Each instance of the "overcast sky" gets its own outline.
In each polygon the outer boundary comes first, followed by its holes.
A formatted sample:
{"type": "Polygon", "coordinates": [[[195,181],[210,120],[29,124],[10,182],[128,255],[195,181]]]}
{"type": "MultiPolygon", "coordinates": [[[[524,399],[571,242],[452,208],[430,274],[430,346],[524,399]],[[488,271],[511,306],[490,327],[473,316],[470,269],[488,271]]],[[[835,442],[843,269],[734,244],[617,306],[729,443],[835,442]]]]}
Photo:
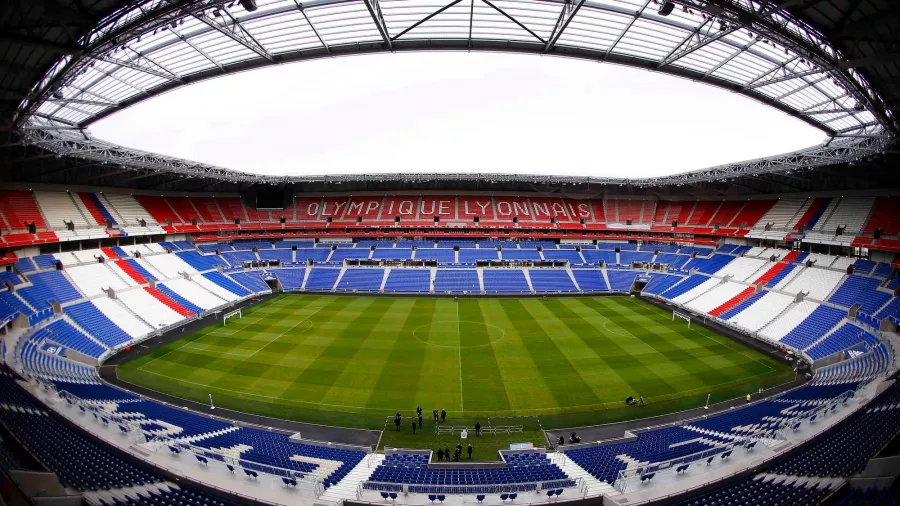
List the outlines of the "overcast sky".
{"type": "Polygon", "coordinates": [[[333,58],[250,71],[187,86],[143,102],[91,125],[92,132],[99,138],[132,147],[253,173],[300,175],[405,172],[469,172],[646,177],[669,174],[786,152],[823,142],[824,133],[778,111],[737,94],[671,76],[619,66],[552,57],[474,53],[404,53],[333,58]]]}

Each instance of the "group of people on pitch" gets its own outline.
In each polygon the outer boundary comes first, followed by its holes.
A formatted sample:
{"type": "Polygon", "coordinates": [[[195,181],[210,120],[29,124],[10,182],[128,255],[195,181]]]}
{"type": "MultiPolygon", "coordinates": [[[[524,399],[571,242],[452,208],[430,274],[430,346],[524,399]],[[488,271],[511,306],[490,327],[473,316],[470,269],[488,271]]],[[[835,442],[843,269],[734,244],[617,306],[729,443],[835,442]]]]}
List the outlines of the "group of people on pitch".
{"type": "MultiPolygon", "coordinates": [[[[413,434],[424,428],[423,418],[422,414],[423,410],[421,406],[416,407],[416,415],[411,422],[411,426],[413,434]]],[[[437,408],[432,411],[435,424],[446,422],[447,413],[443,408],[439,412],[437,408]]],[[[403,415],[399,412],[394,415],[395,431],[401,431],[403,415]]],[[[475,427],[476,436],[481,436],[481,426],[480,422],[476,422],[475,427]]]]}
{"type": "MultiPolygon", "coordinates": [[[[463,448],[460,442],[456,447],[451,458],[451,452],[449,448],[443,449],[439,449],[436,453],[439,462],[443,462],[446,457],[446,462],[457,462],[461,459],[463,448]]],[[[473,451],[473,447],[471,443],[468,443],[466,451],[467,451],[468,459],[471,460],[473,451]]]]}

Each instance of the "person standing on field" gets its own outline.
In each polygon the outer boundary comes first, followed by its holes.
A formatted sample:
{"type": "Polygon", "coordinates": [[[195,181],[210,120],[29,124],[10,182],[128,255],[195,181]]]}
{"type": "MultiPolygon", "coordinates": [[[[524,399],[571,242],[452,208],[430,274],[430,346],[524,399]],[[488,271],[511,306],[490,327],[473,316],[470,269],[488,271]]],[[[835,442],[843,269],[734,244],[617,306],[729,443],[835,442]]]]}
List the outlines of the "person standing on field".
{"type": "Polygon", "coordinates": [[[438,423],[439,417],[438,410],[436,409],[433,410],[433,414],[434,422],[437,423],[438,423]]]}
{"type": "Polygon", "coordinates": [[[446,412],[443,408],[441,411],[441,421],[442,423],[446,421],[446,412]]]}

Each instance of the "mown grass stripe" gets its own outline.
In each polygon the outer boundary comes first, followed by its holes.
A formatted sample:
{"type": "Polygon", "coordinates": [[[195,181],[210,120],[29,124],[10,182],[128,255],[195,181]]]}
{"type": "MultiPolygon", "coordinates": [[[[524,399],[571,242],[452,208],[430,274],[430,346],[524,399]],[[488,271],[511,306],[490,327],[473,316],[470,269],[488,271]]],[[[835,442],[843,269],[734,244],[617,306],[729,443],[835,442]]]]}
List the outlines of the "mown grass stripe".
{"type": "Polygon", "coordinates": [[[503,341],[503,331],[495,327],[489,327],[481,308],[481,300],[462,299],[458,302],[459,316],[460,320],[468,323],[461,325],[460,341],[463,346],[460,351],[462,367],[463,393],[466,400],[466,409],[472,411],[507,410],[511,407],[506,385],[500,371],[499,361],[493,343],[503,341]]]}
{"type": "Polygon", "coordinates": [[[379,374],[371,385],[372,389],[364,404],[371,407],[392,406],[406,406],[413,409],[416,405],[418,389],[422,382],[425,351],[425,344],[413,338],[412,329],[429,324],[433,318],[436,301],[432,299],[397,299],[390,311],[398,317],[402,315],[402,322],[392,326],[384,336],[389,350],[379,374]]]}
{"type": "MultiPolygon", "coordinates": [[[[345,368],[347,360],[352,357],[369,334],[374,331],[374,326],[380,317],[375,317],[389,307],[391,303],[389,299],[367,298],[346,298],[340,304],[346,305],[333,314],[330,319],[322,321],[314,343],[307,341],[307,348],[315,348],[318,352],[311,363],[297,374],[283,395],[296,397],[311,402],[322,402],[345,368]]],[[[361,405],[347,402],[337,404],[361,405]]]]}
{"type": "Polygon", "coordinates": [[[604,313],[593,308],[586,303],[592,299],[580,299],[552,300],[550,306],[566,325],[570,326],[597,355],[602,357],[607,366],[632,387],[628,395],[658,395],[677,391],[677,387],[669,383],[665,377],[657,373],[653,363],[668,363],[664,358],[654,353],[647,353],[645,344],[637,341],[629,332],[627,336],[611,335],[610,327],[604,327],[602,323],[595,324],[584,316],[585,312],[597,314],[606,317],[604,313]],[[639,356],[631,352],[625,346],[635,347],[642,352],[639,356]]]}
{"type": "MultiPolygon", "coordinates": [[[[683,339],[675,339],[670,335],[666,339],[660,331],[652,332],[647,330],[661,323],[634,311],[632,301],[626,301],[611,307],[606,307],[607,311],[604,315],[612,319],[621,327],[627,329],[634,337],[650,347],[661,356],[665,357],[665,363],[659,364],[654,368],[654,372],[671,384],[679,385],[681,389],[689,390],[728,381],[732,378],[702,360],[696,360],[701,353],[721,353],[721,350],[711,351],[708,346],[715,343],[701,342],[697,348],[684,349],[675,343],[688,341],[684,335],[676,334],[683,339]]],[[[724,362],[722,369],[733,364],[726,358],[720,354],[718,359],[724,362]]],[[[585,300],[586,304],[596,311],[598,307],[590,300],[585,300]]]]}
{"type": "Polygon", "coordinates": [[[523,337],[522,341],[536,367],[534,373],[543,376],[558,405],[563,406],[568,404],[581,405],[601,402],[550,337],[538,326],[534,325],[529,312],[525,309],[523,301],[515,299],[504,299],[499,302],[506,311],[510,321],[519,335],[523,337]]]}

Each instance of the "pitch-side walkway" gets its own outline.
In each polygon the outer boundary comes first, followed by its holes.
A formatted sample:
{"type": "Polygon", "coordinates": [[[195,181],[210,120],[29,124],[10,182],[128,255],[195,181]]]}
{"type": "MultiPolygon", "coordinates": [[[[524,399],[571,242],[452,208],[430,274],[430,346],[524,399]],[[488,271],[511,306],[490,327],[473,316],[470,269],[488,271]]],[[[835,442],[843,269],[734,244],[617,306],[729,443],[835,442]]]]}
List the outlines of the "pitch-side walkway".
{"type": "MultiPolygon", "coordinates": [[[[560,435],[567,440],[571,432],[576,432],[583,442],[593,442],[619,438],[623,437],[626,431],[676,423],[677,422],[709,415],[746,404],[746,400],[742,398],[738,398],[710,405],[708,409],[700,408],[647,418],[640,418],[629,421],[591,426],[549,430],[545,431],[549,442],[554,446],[560,435]]],[[[799,378],[792,381],[764,391],[761,398],[768,398],[806,383],[805,378],[799,378]]],[[[639,414],[640,407],[633,408],[639,414]]],[[[753,401],[758,400],[757,396],[753,395],[753,401]]]]}

